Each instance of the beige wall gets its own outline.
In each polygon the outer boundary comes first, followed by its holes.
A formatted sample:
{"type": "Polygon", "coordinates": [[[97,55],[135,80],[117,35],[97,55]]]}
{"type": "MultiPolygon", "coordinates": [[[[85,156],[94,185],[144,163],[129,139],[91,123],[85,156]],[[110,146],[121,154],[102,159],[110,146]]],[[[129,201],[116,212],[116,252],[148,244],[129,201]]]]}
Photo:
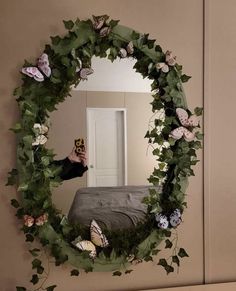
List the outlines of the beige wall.
{"type": "Polygon", "coordinates": [[[206,57],[205,68],[205,103],[206,113],[205,118],[206,146],[205,150],[206,154],[205,165],[205,213],[206,227],[205,231],[206,269],[206,279],[207,283],[216,282],[236,281],[236,270],[235,266],[236,258],[236,223],[234,218],[236,211],[235,165],[236,164],[235,147],[236,138],[235,121],[235,111],[236,103],[235,94],[236,72],[235,66],[236,34],[236,4],[234,0],[220,1],[222,0],[207,0],[205,12],[206,24],[206,30],[205,52],[206,57]]]}
{"type": "MultiPolygon", "coordinates": [[[[58,291],[91,290],[131,290],[201,284],[205,281],[210,283],[236,280],[235,267],[236,255],[235,246],[236,240],[235,207],[234,166],[235,162],[234,147],[235,136],[234,121],[235,96],[233,87],[235,83],[235,54],[236,48],[235,25],[236,5],[234,0],[148,0],[142,1],[128,0],[102,0],[98,1],[86,0],[49,0],[44,2],[11,0],[0,2],[1,43],[0,50],[2,59],[0,84],[1,104],[0,129],[2,138],[0,155],[1,161],[0,231],[1,235],[0,246],[1,253],[0,270],[0,289],[6,291],[14,290],[16,284],[25,284],[31,276],[30,258],[27,252],[27,246],[19,230],[20,226],[14,216],[14,212],[9,205],[9,200],[15,196],[15,190],[4,186],[7,172],[15,163],[15,141],[13,136],[8,130],[17,119],[18,114],[12,91],[20,82],[18,71],[26,58],[34,60],[41,52],[45,43],[49,41],[49,36],[64,32],[62,19],[88,18],[93,14],[109,14],[112,18],[120,19],[122,24],[132,27],[141,32],[149,32],[151,37],[156,38],[164,49],[172,49],[177,56],[179,63],[183,64],[185,72],[193,77],[185,87],[190,107],[203,105],[203,91],[205,87],[205,132],[206,136],[205,157],[205,190],[203,199],[202,163],[196,169],[196,177],[190,181],[188,192],[188,207],[179,233],[180,241],[190,254],[190,258],[184,261],[179,274],[166,276],[164,272],[153,263],[141,264],[131,275],[117,278],[105,273],[81,274],[80,278],[71,278],[69,274],[70,267],[51,268],[50,281],[59,285],[58,291]],[[205,44],[203,40],[203,5],[204,1],[206,5],[205,14],[205,44]],[[203,48],[205,48],[205,68],[203,64],[203,48]],[[203,200],[204,204],[205,224],[203,224],[203,200]],[[203,88],[203,76],[205,82],[203,88]]],[[[235,290],[235,284],[225,284],[211,287],[207,286],[189,290],[235,290]]],[[[178,288],[174,290],[188,290],[178,288]]]]}

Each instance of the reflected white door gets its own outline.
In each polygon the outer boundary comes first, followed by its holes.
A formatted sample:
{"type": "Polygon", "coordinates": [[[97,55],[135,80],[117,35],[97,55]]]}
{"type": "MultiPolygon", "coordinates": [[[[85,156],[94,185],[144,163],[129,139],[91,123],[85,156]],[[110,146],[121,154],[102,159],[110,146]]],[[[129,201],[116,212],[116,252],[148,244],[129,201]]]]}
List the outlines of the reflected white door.
{"type": "Polygon", "coordinates": [[[88,187],[105,186],[121,186],[126,184],[126,135],[125,124],[126,126],[125,118],[126,116],[125,109],[109,108],[87,108],[87,114],[88,160],[88,187]]]}

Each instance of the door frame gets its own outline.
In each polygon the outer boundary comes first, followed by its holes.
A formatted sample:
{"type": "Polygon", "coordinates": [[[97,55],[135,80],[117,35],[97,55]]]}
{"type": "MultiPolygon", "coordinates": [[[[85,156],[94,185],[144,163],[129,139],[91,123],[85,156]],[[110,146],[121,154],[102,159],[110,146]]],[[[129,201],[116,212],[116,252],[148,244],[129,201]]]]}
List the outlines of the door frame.
{"type": "MultiPolygon", "coordinates": [[[[124,179],[124,184],[126,187],[128,179],[127,174],[127,108],[123,108],[117,107],[118,108],[110,107],[112,108],[106,107],[87,107],[86,110],[86,119],[87,145],[88,148],[89,144],[89,125],[88,127],[89,121],[89,111],[93,110],[102,111],[118,111],[123,113],[123,124],[124,126],[123,131],[124,149],[124,156],[123,154],[124,162],[123,167],[124,167],[123,171],[124,171],[123,175],[124,179]]],[[[89,176],[87,173],[87,187],[89,187],[89,176]]],[[[89,164],[89,155],[88,157],[88,166],[89,164]]]]}

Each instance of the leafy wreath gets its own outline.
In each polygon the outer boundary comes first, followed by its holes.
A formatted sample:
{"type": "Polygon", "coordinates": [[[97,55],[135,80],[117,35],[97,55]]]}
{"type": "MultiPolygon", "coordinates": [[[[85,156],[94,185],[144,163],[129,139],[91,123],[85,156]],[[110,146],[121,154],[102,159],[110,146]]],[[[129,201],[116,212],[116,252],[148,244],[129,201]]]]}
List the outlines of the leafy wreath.
{"type": "MultiPolygon", "coordinates": [[[[52,43],[46,46],[36,65],[26,61],[21,71],[23,84],[14,91],[21,114],[21,120],[11,129],[18,135],[17,158],[17,169],[13,169],[9,174],[7,185],[17,185],[23,197],[18,201],[12,198],[11,203],[17,209],[16,216],[23,221],[22,229],[28,242],[33,242],[35,238],[39,238],[41,244],[46,247],[55,258],[55,264],[59,265],[67,261],[76,268],[71,271],[71,275],[79,275],[79,270],[83,268],[86,272],[95,271],[113,271],[113,275],[132,272],[131,266],[144,260],[149,261],[160,251],[157,247],[161,241],[165,240],[165,248],[172,248],[172,254],[168,259],[162,258],[157,263],[165,268],[167,274],[179,267],[181,258],[189,256],[184,249],[178,247],[176,227],[181,223],[183,211],[187,205],[185,201],[185,193],[188,177],[194,174],[192,167],[198,162],[196,152],[201,146],[202,134],[198,131],[199,123],[196,116],[202,115],[202,108],[195,108],[194,114],[188,109],[182,85],[191,77],[182,73],[182,66],[176,63],[176,57],[168,50],[165,54],[159,45],[146,34],[141,34],[129,28],[117,24],[120,21],[110,20],[108,16],[104,15],[83,21],[64,21],[65,27],[69,32],[63,38],[59,36],[51,37],[52,43]],[[70,224],[66,216],[60,213],[52,203],[51,192],[54,187],[58,187],[61,183],[59,175],[61,169],[53,163],[54,154],[52,150],[45,147],[49,125],[49,116],[59,102],[63,102],[70,93],[72,86],[76,86],[93,72],[91,65],[92,56],[107,58],[113,61],[118,58],[134,58],[136,62],[133,68],[144,77],[152,80],[151,90],[153,98],[152,105],[153,116],[150,120],[148,130],[145,136],[157,160],[157,164],[148,181],[153,184],[143,202],[148,206],[145,220],[132,229],[114,231],[105,229],[101,230],[97,224],[99,234],[106,240],[106,247],[82,248],[81,241],[90,241],[90,229],[78,224],[70,224]]],[[[37,284],[45,271],[40,258],[41,249],[35,248],[29,250],[33,256],[32,267],[35,272],[30,282],[37,284]]],[[[42,290],[52,291],[57,285],[53,285],[42,290]]],[[[18,291],[27,290],[23,287],[17,287],[18,291]]]]}

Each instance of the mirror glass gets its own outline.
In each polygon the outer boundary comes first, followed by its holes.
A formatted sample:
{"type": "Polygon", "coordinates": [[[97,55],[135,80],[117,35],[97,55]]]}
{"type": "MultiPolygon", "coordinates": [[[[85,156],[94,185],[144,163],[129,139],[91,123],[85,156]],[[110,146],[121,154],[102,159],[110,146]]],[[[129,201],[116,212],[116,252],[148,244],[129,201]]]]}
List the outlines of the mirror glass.
{"type": "Polygon", "coordinates": [[[149,126],[152,126],[152,112],[150,103],[152,99],[150,91],[151,81],[147,79],[143,79],[142,76],[133,69],[135,63],[134,59],[128,58],[117,60],[112,63],[111,60],[92,57],[92,66],[94,73],[88,76],[88,80],[80,82],[78,86],[71,91],[71,96],[58,106],[58,110],[53,112],[50,117],[51,123],[47,148],[53,148],[56,155],[55,159],[60,160],[66,158],[70,153],[74,145],[74,140],[80,138],[84,139],[87,152],[87,160],[88,170],[83,176],[64,181],[60,187],[54,189],[53,196],[53,200],[57,208],[64,213],[68,213],[77,190],[83,187],[137,185],[148,185],[147,179],[153,171],[155,159],[152,153],[152,148],[148,147],[148,140],[144,138],[146,132],[149,126]]]}

